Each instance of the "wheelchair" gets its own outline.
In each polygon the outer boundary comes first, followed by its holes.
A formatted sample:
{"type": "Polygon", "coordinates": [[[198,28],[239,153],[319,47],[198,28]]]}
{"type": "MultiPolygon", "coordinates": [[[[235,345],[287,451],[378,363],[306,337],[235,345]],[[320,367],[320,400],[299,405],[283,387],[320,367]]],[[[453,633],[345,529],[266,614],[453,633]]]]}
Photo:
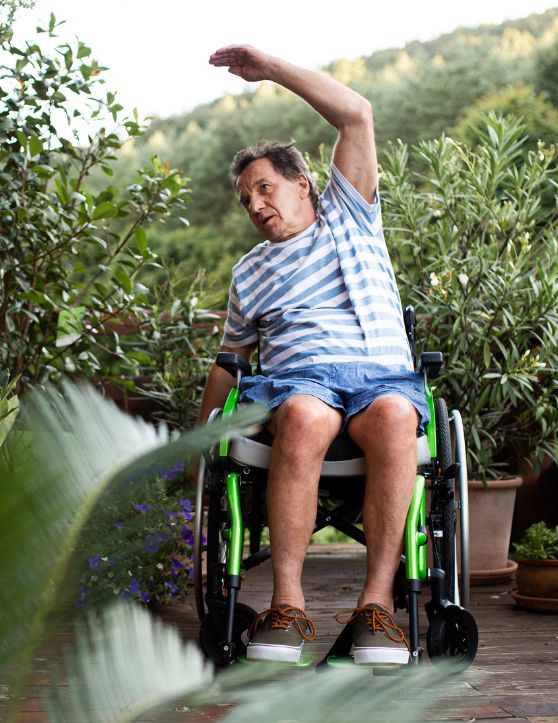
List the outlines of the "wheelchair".
{"type": "MultiPolygon", "coordinates": [[[[403,550],[394,583],[394,607],[408,610],[410,663],[418,663],[422,656],[419,640],[419,596],[424,582],[429,584],[431,596],[425,607],[428,623],[426,642],[429,658],[435,663],[453,663],[453,670],[463,670],[474,661],[478,644],[477,625],[467,609],[469,602],[469,554],[467,476],[464,433],[460,411],[448,412],[445,400],[434,397],[429,380],[438,374],[443,362],[441,352],[421,353],[418,368],[425,377],[425,391],[431,418],[425,433],[417,435],[418,465],[415,486],[406,522],[403,550]],[[432,567],[427,567],[427,544],[431,547],[432,567]],[[458,576],[458,543],[461,569],[458,576]],[[458,521],[460,535],[455,534],[458,521]]],[[[272,435],[262,430],[254,436],[226,439],[204,454],[200,467],[195,509],[194,548],[194,587],[196,608],[200,621],[200,645],[206,656],[217,666],[226,666],[244,658],[247,644],[246,633],[256,616],[256,611],[238,600],[242,574],[270,558],[270,546],[261,543],[265,523],[265,488],[272,441],[272,435]],[[250,538],[245,546],[246,531],[250,538]]],[[[328,450],[322,468],[315,532],[329,525],[365,545],[364,531],[359,527],[365,482],[365,460],[362,452],[348,436],[340,434],[328,450]]],[[[216,363],[234,376],[236,380],[223,409],[213,410],[210,420],[235,414],[241,378],[252,373],[250,365],[236,353],[218,353],[216,363]]],[[[415,367],[417,363],[415,310],[409,305],[404,312],[405,327],[415,367]]],[[[332,663],[349,654],[350,637],[344,630],[323,662],[332,663]]]]}

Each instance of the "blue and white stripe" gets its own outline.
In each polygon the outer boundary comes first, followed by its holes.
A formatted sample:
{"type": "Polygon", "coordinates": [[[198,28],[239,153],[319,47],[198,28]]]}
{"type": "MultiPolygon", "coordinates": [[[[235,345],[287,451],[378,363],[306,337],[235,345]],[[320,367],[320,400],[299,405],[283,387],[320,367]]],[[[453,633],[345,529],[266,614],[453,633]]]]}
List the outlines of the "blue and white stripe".
{"type": "Polygon", "coordinates": [[[259,341],[261,372],[268,375],[315,363],[369,361],[391,368],[413,369],[408,343],[404,328],[400,298],[383,234],[379,199],[373,204],[368,203],[332,163],[330,182],[319,200],[316,222],[296,237],[283,242],[262,242],[247,254],[234,266],[223,343],[234,349],[259,341]]]}

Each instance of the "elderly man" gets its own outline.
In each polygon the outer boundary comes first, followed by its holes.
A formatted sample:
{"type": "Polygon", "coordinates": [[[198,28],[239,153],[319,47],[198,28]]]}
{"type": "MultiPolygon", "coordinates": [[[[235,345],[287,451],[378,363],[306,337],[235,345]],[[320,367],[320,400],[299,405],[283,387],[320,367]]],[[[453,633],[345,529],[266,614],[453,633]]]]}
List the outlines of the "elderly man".
{"type": "MultiPolygon", "coordinates": [[[[231,168],[238,199],[265,240],[246,254],[234,267],[222,351],[234,351],[249,361],[259,347],[261,373],[243,380],[241,401],[265,402],[271,411],[270,429],[274,436],[266,497],[271,544],[274,585],[270,609],[261,613],[252,629],[247,656],[252,659],[298,662],[304,641],[315,638],[315,625],[306,613],[301,578],[308,543],[315,524],[320,469],[327,449],[342,429],[363,449],[368,467],[363,517],[367,548],[366,581],[355,608],[344,612],[354,623],[353,655],[356,663],[405,663],[409,661],[408,645],[393,618],[392,587],[402,545],[404,526],[415,479],[417,458],[416,427],[429,421],[422,380],[414,371],[403,322],[401,304],[383,235],[377,186],[378,174],[371,106],[366,99],[326,75],[301,68],[248,46],[234,45],[215,51],[209,62],[249,81],[271,80],[304,99],[339,132],[332,157],[330,181],[320,197],[302,155],[291,144],[263,141],[236,154],[231,168]]],[[[200,417],[203,422],[214,407],[222,406],[233,382],[229,373],[215,366],[209,374],[200,417]]]]}

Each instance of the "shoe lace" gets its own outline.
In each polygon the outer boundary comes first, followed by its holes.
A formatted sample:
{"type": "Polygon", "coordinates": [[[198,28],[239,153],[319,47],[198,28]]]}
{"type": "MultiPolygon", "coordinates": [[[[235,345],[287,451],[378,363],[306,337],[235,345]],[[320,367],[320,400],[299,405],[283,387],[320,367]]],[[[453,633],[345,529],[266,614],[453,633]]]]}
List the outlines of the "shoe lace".
{"type": "Polygon", "coordinates": [[[266,618],[270,615],[270,625],[272,629],[278,629],[287,630],[292,623],[300,635],[306,641],[313,641],[316,636],[316,629],[313,622],[301,609],[294,607],[273,607],[259,613],[251,625],[248,632],[249,637],[252,637],[266,618]]]}
{"type": "Polygon", "coordinates": [[[383,632],[387,635],[389,639],[396,643],[404,643],[410,651],[409,644],[401,628],[397,626],[391,613],[383,608],[368,605],[366,606],[343,610],[336,613],[336,619],[338,623],[346,625],[354,620],[359,616],[363,617],[369,630],[373,635],[377,632],[383,632]],[[344,620],[342,616],[348,616],[344,620]]]}

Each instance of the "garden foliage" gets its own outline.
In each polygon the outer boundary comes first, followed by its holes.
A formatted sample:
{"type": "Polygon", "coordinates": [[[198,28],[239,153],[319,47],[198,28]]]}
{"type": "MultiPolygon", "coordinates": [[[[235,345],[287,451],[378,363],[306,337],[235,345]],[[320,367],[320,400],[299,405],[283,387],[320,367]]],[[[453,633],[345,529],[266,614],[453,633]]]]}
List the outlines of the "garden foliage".
{"type": "Polygon", "coordinates": [[[117,333],[105,334],[107,321],[123,315],[133,306],[147,302],[147,290],[136,278],[141,267],[156,262],[145,229],[156,220],[164,222],[173,215],[182,216],[189,191],[183,176],[154,157],[124,189],[108,182],[96,193],[88,189],[88,177],[96,168],[110,177],[115,153],[126,139],[138,137],[144,129],[136,114],[125,118],[113,92],[101,93],[103,68],[92,58],[90,49],[83,42],[58,42],[56,19],[52,14],[47,28],[38,28],[37,40],[16,48],[10,27],[1,27],[0,47],[3,63],[0,72],[0,253],[3,261],[0,277],[0,366],[18,377],[21,387],[56,379],[61,375],[90,376],[101,371],[101,356],[123,357],[117,333]]]}
{"type": "Polygon", "coordinates": [[[382,181],[386,233],[404,303],[414,304],[422,321],[419,335],[425,349],[442,351],[446,362],[436,386],[451,407],[463,411],[471,476],[490,477],[517,472],[520,464],[540,462],[546,453],[557,459],[558,409],[558,254],[556,188],[557,148],[539,143],[535,150],[521,153],[526,140],[524,125],[516,119],[489,113],[478,126],[479,142],[474,148],[446,137],[421,143],[411,150],[420,171],[410,169],[408,147],[401,142],[392,146],[384,163],[382,181]]]}
{"type": "Polygon", "coordinates": [[[537,522],[528,527],[519,543],[514,543],[515,552],[521,557],[528,559],[539,560],[558,560],[558,527],[552,528],[548,527],[544,522],[537,522]]]}

